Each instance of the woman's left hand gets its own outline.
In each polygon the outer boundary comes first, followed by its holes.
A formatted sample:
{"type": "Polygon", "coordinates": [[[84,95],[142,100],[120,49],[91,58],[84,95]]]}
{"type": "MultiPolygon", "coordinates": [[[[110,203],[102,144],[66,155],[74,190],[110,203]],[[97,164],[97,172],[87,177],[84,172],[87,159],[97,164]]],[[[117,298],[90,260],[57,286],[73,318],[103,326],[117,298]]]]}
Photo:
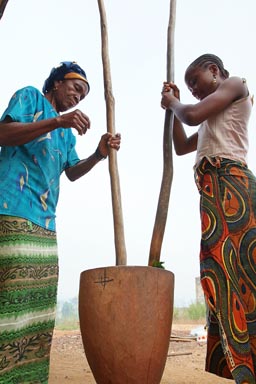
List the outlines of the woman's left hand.
{"type": "Polygon", "coordinates": [[[119,133],[113,135],[110,133],[107,133],[103,134],[98,145],[98,150],[103,157],[107,157],[109,154],[109,149],[112,148],[116,150],[119,150],[121,142],[121,134],[119,133]]]}
{"type": "Polygon", "coordinates": [[[165,82],[163,83],[162,92],[161,107],[164,109],[169,109],[173,100],[176,99],[180,100],[180,92],[178,87],[172,82],[165,82]]]}

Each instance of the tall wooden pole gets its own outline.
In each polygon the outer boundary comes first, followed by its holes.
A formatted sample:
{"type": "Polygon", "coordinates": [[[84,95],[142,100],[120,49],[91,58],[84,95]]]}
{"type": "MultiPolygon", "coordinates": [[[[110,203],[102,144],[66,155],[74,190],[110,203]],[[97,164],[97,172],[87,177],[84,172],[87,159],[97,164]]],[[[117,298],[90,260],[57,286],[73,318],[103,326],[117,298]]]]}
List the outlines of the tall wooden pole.
{"type": "Polygon", "coordinates": [[[1,19],[4,13],[6,6],[8,2],[8,0],[0,0],[0,19],[1,19]]]}
{"type": "MultiPolygon", "coordinates": [[[[109,167],[111,186],[112,203],[114,226],[115,247],[116,253],[116,265],[126,265],[127,261],[126,248],[125,244],[124,229],[122,210],[120,185],[116,153],[116,151],[111,149],[109,156],[109,167]]],[[[104,88],[106,105],[107,125],[107,131],[115,135],[115,101],[113,96],[110,66],[108,47],[108,42],[107,21],[104,3],[104,0],[98,0],[98,4],[100,13],[101,28],[102,50],[103,75],[104,77],[104,88]]]]}
{"type": "MultiPolygon", "coordinates": [[[[158,203],[151,242],[148,265],[152,265],[160,261],[161,251],[167,218],[170,194],[173,176],[172,140],[173,114],[171,111],[167,110],[165,113],[163,141],[163,171],[162,180],[158,203]]],[[[167,81],[174,81],[174,37],[176,13],[176,0],[170,0],[170,12],[168,28],[167,45],[167,81]]]]}

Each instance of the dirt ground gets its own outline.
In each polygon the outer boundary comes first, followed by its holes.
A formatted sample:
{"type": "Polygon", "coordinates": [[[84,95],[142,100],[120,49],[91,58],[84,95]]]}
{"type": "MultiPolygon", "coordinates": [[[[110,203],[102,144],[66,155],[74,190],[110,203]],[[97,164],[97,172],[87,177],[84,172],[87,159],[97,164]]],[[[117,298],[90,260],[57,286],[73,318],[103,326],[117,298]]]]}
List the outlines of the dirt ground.
{"type": "MultiPolygon", "coordinates": [[[[235,381],[220,378],[204,371],[204,363],[206,348],[205,344],[199,345],[195,339],[191,339],[190,333],[191,329],[195,328],[196,324],[173,324],[172,329],[172,336],[170,340],[170,345],[165,369],[162,377],[161,384],[231,384],[235,381]]],[[[55,330],[51,355],[50,376],[49,384],[63,384],[67,383],[82,384],[96,384],[93,376],[85,356],[81,339],[81,335],[79,331],[61,331],[55,330]]]]}

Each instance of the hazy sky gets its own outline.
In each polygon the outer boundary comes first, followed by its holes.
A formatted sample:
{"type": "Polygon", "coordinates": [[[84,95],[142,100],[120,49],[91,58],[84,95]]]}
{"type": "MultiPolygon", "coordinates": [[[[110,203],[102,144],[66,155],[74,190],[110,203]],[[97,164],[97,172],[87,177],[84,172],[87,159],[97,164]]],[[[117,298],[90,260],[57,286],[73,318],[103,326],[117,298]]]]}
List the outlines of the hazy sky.
{"type": "MultiPolygon", "coordinates": [[[[122,133],[122,146],[118,154],[118,166],[120,179],[128,265],[147,265],[151,239],[162,176],[162,144],[164,112],[160,107],[160,102],[162,82],[166,79],[166,61],[167,31],[170,5],[169,0],[105,0],[108,25],[109,49],[115,109],[116,131],[122,133]]],[[[89,156],[95,149],[100,137],[106,130],[106,120],[101,53],[100,21],[97,0],[10,0],[0,24],[1,46],[0,82],[1,86],[1,113],[3,112],[13,92],[20,87],[31,85],[41,88],[52,67],[65,60],[75,60],[85,69],[91,88],[89,95],[78,107],[90,117],[92,124],[90,131],[84,137],[77,137],[77,149],[81,158],[89,156]]],[[[115,264],[114,238],[108,161],[102,161],[85,177],[73,183],[62,177],[59,205],[57,211],[57,231],[59,246],[60,272],[59,298],[72,298],[78,294],[80,273],[84,270],[104,266],[111,266],[115,264]]],[[[184,84],[183,75],[187,65],[202,53],[214,53],[221,57],[230,74],[246,77],[252,95],[256,93],[254,38],[256,34],[255,26],[256,0],[218,0],[214,2],[207,0],[177,0],[175,39],[175,80],[181,91],[181,101],[188,103],[195,102],[184,84]]],[[[183,157],[174,156],[174,173],[168,217],[162,250],[161,260],[165,262],[165,267],[175,274],[175,305],[187,305],[195,300],[195,277],[199,275],[199,245],[200,241],[199,198],[193,179],[194,153],[183,157]]],[[[250,122],[250,133],[251,145],[249,157],[249,167],[256,173],[255,107],[250,122]]],[[[193,133],[197,128],[187,127],[187,131],[193,133]]]]}

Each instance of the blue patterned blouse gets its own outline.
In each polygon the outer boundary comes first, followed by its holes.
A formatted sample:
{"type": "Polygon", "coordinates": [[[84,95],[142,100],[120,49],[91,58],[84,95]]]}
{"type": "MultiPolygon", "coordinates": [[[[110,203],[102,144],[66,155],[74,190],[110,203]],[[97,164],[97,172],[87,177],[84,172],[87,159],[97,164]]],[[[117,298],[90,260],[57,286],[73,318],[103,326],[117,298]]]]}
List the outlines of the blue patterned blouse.
{"type": "MultiPolygon", "coordinates": [[[[1,147],[0,156],[0,214],[22,217],[27,219],[47,229],[55,231],[55,226],[56,208],[59,195],[60,175],[66,168],[76,164],[80,160],[75,149],[76,138],[73,134],[71,129],[66,129],[60,128],[41,136],[34,140],[26,144],[18,146],[5,146],[1,147]]],[[[1,119],[2,120],[8,115],[14,121],[28,123],[50,118],[57,116],[57,113],[45,97],[35,88],[30,86],[19,90],[13,95],[1,119]]]]}

